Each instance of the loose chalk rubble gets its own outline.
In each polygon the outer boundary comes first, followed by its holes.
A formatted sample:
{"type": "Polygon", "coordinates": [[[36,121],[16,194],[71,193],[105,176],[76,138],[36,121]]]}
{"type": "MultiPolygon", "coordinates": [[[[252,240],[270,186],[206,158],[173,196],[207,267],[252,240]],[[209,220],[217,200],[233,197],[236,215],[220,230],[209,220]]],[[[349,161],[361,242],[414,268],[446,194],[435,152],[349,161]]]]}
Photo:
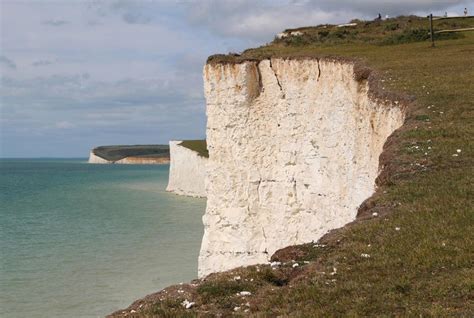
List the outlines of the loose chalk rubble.
{"type": "Polygon", "coordinates": [[[195,304],[195,302],[191,302],[186,299],[187,300],[185,300],[180,304],[184,307],[186,308],[184,309],[189,309],[193,307],[195,304]]]}

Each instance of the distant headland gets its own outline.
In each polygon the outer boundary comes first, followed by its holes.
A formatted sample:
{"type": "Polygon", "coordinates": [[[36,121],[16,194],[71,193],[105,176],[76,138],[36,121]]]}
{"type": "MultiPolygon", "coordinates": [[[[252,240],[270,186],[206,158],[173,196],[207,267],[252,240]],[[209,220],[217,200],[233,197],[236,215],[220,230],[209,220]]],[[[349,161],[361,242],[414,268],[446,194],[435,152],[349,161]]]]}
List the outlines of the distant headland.
{"type": "Polygon", "coordinates": [[[108,146],[102,146],[91,149],[88,162],[96,164],[168,164],[170,161],[170,153],[168,145],[112,145],[108,146]]]}

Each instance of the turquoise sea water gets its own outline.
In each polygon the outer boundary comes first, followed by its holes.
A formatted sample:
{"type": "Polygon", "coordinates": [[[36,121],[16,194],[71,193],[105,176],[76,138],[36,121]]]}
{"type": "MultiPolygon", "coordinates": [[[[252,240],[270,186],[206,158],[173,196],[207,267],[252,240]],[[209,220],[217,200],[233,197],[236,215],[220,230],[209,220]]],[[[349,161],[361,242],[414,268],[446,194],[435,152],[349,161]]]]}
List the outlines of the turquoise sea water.
{"type": "Polygon", "coordinates": [[[23,159],[15,160],[0,159],[0,317],[99,317],[127,306],[134,300],[168,285],[190,280],[197,276],[197,260],[203,229],[201,218],[205,208],[205,200],[178,196],[165,192],[169,166],[111,165],[91,165],[82,160],[23,159]]]}

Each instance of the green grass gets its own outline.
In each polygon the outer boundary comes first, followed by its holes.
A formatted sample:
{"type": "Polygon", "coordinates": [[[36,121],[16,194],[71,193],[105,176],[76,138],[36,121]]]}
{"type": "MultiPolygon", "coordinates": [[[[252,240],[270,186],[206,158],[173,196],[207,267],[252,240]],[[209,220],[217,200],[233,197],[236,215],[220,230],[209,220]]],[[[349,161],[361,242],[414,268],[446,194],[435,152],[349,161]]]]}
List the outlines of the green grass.
{"type": "Polygon", "coordinates": [[[124,158],[132,156],[135,157],[169,157],[169,145],[114,145],[112,146],[102,146],[95,148],[92,150],[94,154],[104,159],[111,161],[117,161],[124,158]]]}
{"type": "Polygon", "coordinates": [[[186,141],[182,141],[179,145],[180,145],[196,152],[202,157],[208,158],[209,157],[209,153],[208,153],[206,140],[184,140],[186,141]]]}
{"type": "MultiPolygon", "coordinates": [[[[247,51],[240,57],[225,57],[223,61],[272,57],[303,57],[341,56],[360,60],[378,72],[382,89],[412,95],[417,101],[409,106],[406,124],[391,137],[382,155],[385,172],[378,182],[378,190],[366,204],[358,221],[331,233],[321,240],[325,247],[316,247],[312,244],[293,247],[298,252],[295,260],[311,262],[293,269],[289,264],[274,272],[281,284],[275,284],[271,274],[259,276],[251,282],[252,293],[248,315],[259,317],[332,317],[359,316],[384,317],[388,316],[419,317],[474,317],[474,156],[474,32],[463,34],[462,38],[438,41],[433,49],[428,41],[383,45],[366,41],[355,41],[334,45],[323,45],[320,41],[298,44],[277,41],[269,45],[247,51]]],[[[230,300],[223,286],[215,288],[211,298],[196,292],[193,296],[198,304],[190,312],[203,316],[220,313],[226,316],[234,314],[233,309],[218,305],[222,299],[230,300]]],[[[256,277],[256,266],[220,274],[210,280],[212,284],[219,284],[237,273],[243,278],[256,277]]],[[[452,24],[474,24],[472,19],[458,20],[454,19],[445,21],[452,24]]],[[[241,306],[241,301],[234,299],[234,305],[241,306]]]]}
{"type": "MultiPolygon", "coordinates": [[[[273,44],[301,47],[302,46],[316,44],[329,46],[331,45],[353,43],[366,43],[382,45],[408,43],[428,40],[430,38],[429,31],[429,26],[427,18],[413,16],[388,19],[381,21],[364,21],[354,20],[357,26],[339,27],[335,25],[322,25],[315,27],[306,27],[302,28],[285,30],[285,32],[300,31],[302,35],[284,37],[280,39],[275,38],[273,44]]],[[[468,19],[461,18],[454,19],[434,21],[434,31],[438,30],[470,27],[472,25],[468,19]]],[[[449,34],[435,34],[437,40],[460,38],[465,36],[460,33],[451,33],[449,34]]]]}

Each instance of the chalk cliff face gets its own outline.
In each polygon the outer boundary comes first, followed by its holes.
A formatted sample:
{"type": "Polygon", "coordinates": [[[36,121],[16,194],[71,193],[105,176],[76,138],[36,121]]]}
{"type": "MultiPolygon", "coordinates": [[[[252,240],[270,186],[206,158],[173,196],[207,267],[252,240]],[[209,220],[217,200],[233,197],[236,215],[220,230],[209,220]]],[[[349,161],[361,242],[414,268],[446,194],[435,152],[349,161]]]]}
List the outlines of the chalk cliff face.
{"type": "Polygon", "coordinates": [[[105,164],[114,163],[112,162],[107,160],[94,154],[94,152],[92,151],[90,151],[88,162],[88,163],[99,164],[105,164]]]}
{"type": "Polygon", "coordinates": [[[205,229],[199,260],[199,276],[240,266],[266,262],[277,249],[318,239],[329,230],[340,227],[355,219],[359,205],[374,192],[376,178],[379,172],[379,155],[388,136],[403,123],[404,114],[396,102],[377,102],[369,97],[369,86],[366,81],[359,82],[355,80],[353,64],[339,61],[308,59],[304,60],[271,59],[258,62],[248,61],[237,64],[207,64],[204,69],[205,92],[207,103],[207,141],[209,153],[207,172],[207,210],[203,218],[205,229]]]}
{"type": "Polygon", "coordinates": [[[140,157],[130,156],[116,161],[108,160],[96,155],[92,150],[89,155],[88,163],[99,164],[166,164],[170,163],[170,158],[166,157],[140,157]]]}
{"type": "Polygon", "coordinates": [[[170,154],[171,160],[170,165],[169,182],[166,190],[177,194],[195,197],[206,197],[205,185],[206,167],[208,159],[201,156],[196,152],[180,145],[181,141],[170,141],[170,154]]]}
{"type": "Polygon", "coordinates": [[[139,157],[131,156],[119,160],[114,162],[116,164],[166,164],[170,163],[170,158],[166,157],[139,157]]]}

